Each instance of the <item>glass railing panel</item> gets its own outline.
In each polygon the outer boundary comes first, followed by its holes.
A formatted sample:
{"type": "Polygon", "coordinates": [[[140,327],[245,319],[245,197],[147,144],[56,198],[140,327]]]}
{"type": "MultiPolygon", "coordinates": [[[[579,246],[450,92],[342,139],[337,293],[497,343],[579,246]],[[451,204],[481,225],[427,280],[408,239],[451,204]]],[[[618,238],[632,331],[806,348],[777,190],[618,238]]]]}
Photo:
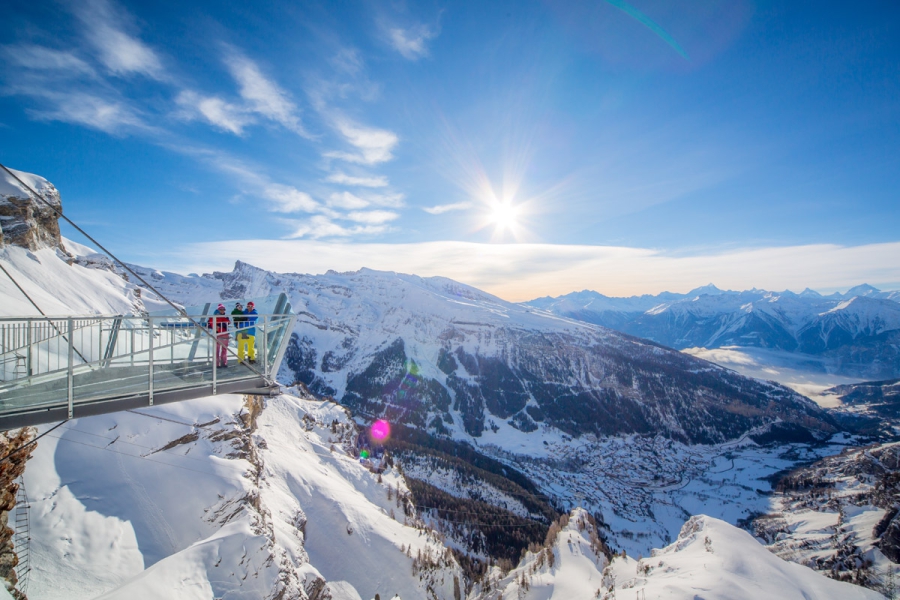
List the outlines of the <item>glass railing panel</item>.
{"type": "Polygon", "coordinates": [[[216,349],[215,332],[207,328],[210,316],[206,305],[189,317],[173,313],[140,317],[0,318],[0,412],[69,404],[70,384],[73,404],[148,393],[152,389],[154,393],[209,386],[211,393],[214,381],[222,383],[256,379],[272,375],[279,359],[293,319],[286,296],[282,294],[255,301],[260,309],[255,326],[255,364],[240,364],[237,360],[237,332],[229,314],[228,369],[213,368],[216,349]]]}

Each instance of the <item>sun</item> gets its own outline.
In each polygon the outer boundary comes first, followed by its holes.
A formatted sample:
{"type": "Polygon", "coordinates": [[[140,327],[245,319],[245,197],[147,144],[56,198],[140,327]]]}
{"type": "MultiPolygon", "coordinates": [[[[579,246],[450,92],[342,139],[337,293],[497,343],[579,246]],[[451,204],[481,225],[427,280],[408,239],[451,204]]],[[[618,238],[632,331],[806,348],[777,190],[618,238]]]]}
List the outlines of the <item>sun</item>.
{"type": "Polygon", "coordinates": [[[508,202],[504,202],[496,201],[491,208],[490,219],[498,231],[502,231],[514,228],[517,224],[518,211],[517,207],[508,202]]]}

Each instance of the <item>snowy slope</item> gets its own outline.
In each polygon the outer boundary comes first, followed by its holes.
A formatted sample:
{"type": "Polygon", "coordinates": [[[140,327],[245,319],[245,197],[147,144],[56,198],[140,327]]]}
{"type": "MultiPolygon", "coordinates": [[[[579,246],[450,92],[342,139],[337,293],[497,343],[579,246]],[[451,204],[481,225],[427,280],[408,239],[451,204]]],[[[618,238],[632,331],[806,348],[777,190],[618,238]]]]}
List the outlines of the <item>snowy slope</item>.
{"type": "Polygon", "coordinates": [[[579,598],[594,598],[597,591],[602,587],[603,571],[608,564],[591,517],[582,509],[574,509],[571,514],[563,517],[562,527],[552,530],[548,542],[544,547],[527,552],[517,567],[504,574],[495,568],[478,590],[479,598],[486,600],[498,600],[504,598],[519,598],[523,600],[565,600],[579,598]]]}
{"type": "Polygon", "coordinates": [[[479,590],[479,597],[488,600],[515,598],[523,600],[546,600],[636,598],[664,598],[674,600],[753,600],[767,598],[807,600],[811,599],[878,600],[884,598],[879,593],[846,583],[835,581],[806,567],[785,561],[770,553],[749,534],[722,521],[703,515],[692,517],[684,526],[675,542],[660,550],[654,550],[648,558],[638,559],[615,556],[611,562],[600,552],[589,516],[581,509],[575,509],[550,545],[527,553],[519,565],[505,574],[495,569],[479,590]]]}
{"type": "MultiPolygon", "coordinates": [[[[51,316],[109,314],[131,314],[144,310],[153,311],[169,307],[152,293],[144,293],[140,299],[135,294],[136,285],[123,277],[120,270],[113,267],[111,260],[86,247],[69,240],[64,240],[69,255],[56,248],[43,248],[32,251],[11,244],[0,249],[0,260],[3,266],[45,314],[51,316]]],[[[0,304],[3,315],[18,316],[40,315],[40,313],[6,274],[0,273],[0,304]]]]}
{"type": "Polygon", "coordinates": [[[701,515],[690,518],[674,543],[640,560],[616,558],[607,570],[604,588],[598,598],[630,598],[634,593],[639,598],[665,598],[675,600],[757,600],[761,598],[776,598],[780,600],[838,599],[845,600],[882,600],[883,596],[877,592],[830,579],[806,567],[782,560],[768,551],[746,532],[711,517],[701,515]]]}
{"type": "MultiPolygon", "coordinates": [[[[32,252],[18,246],[8,246],[0,250],[0,261],[27,293],[47,315],[88,314],[116,314],[129,313],[133,310],[132,287],[124,279],[110,271],[86,268],[77,264],[68,264],[65,257],[57,249],[45,248],[32,252]]],[[[27,316],[40,314],[37,310],[5,274],[0,273],[0,301],[5,315],[27,316]]]]}
{"type": "Polygon", "coordinates": [[[154,598],[247,598],[304,597],[329,586],[353,597],[391,596],[453,598],[454,577],[460,577],[459,569],[435,536],[406,525],[392,515],[386,487],[404,488],[397,473],[385,473],[381,480],[344,451],[356,433],[344,410],[333,404],[284,396],[271,399],[253,429],[252,406],[239,396],[221,396],[159,407],[75,420],[45,438],[26,472],[26,485],[33,500],[32,597],[39,598],[154,598]],[[401,547],[440,556],[443,563],[415,576],[401,547]]]}

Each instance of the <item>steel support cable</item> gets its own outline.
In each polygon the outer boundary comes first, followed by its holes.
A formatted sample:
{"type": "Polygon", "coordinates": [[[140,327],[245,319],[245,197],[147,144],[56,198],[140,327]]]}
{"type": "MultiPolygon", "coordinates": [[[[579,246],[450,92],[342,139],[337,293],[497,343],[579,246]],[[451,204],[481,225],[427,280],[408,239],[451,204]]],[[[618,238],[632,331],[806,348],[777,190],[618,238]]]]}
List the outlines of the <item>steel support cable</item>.
{"type": "MultiPolygon", "coordinates": [[[[227,342],[220,341],[217,336],[187,314],[184,309],[171,301],[140,275],[70,219],[58,208],[51,203],[4,165],[0,162],[0,166],[5,171],[54,212],[58,217],[63,219],[124,269],[175,310],[180,316],[189,320],[194,326],[199,328],[214,340],[216,344],[223,347],[237,359],[236,352],[228,348],[227,342]]],[[[265,380],[269,384],[274,383],[268,380],[264,374],[260,372],[248,362],[244,362],[245,366],[265,380]]]]}
{"type": "Polygon", "coordinates": [[[12,457],[13,455],[22,451],[28,447],[34,444],[41,438],[68,422],[69,419],[65,419],[59,423],[18,448],[7,453],[4,457],[0,458],[0,464],[4,463],[12,457]]]}
{"type": "MultiPolygon", "coordinates": [[[[6,268],[0,262],[0,268],[28,300],[57,332],[64,341],[69,342],[67,338],[29,295],[6,268]]],[[[73,347],[73,351],[81,358],[84,363],[88,363],[89,362],[78,350],[73,347]]]]}

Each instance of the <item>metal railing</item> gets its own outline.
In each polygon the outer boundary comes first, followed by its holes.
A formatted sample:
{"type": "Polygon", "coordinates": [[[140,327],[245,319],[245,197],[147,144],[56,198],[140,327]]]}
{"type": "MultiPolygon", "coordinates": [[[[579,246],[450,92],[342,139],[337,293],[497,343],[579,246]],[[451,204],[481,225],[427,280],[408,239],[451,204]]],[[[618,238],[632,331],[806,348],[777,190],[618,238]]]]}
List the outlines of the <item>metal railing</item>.
{"type": "Polygon", "coordinates": [[[254,316],[257,320],[251,326],[242,315],[210,315],[210,305],[186,308],[186,315],[170,311],[141,316],[39,317],[0,317],[0,413],[40,408],[65,401],[71,418],[75,404],[137,394],[147,394],[152,405],[155,392],[206,386],[214,395],[220,382],[259,379],[271,383],[279,365],[295,318],[285,294],[256,300],[256,305],[266,311],[254,316]],[[255,332],[253,342],[254,356],[244,356],[238,361],[238,336],[243,337],[255,332]],[[216,351],[219,345],[226,347],[229,367],[225,370],[218,365],[216,351]],[[225,328],[227,332],[216,332],[217,327],[225,328]]]}

